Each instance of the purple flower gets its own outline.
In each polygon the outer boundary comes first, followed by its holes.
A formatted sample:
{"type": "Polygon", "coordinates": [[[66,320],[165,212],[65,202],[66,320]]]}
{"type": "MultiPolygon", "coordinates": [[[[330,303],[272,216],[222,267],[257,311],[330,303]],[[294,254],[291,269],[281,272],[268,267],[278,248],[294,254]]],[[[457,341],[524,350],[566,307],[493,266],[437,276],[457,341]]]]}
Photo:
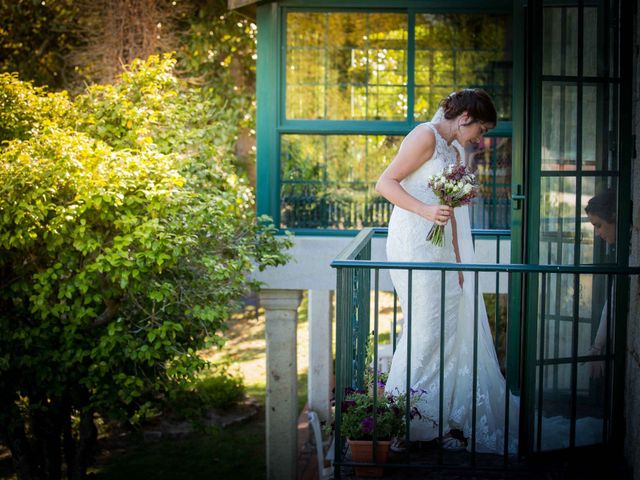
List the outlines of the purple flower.
{"type": "Polygon", "coordinates": [[[416,407],[412,407],[411,411],[410,412],[410,418],[412,419],[416,417],[417,417],[422,420],[422,416],[418,409],[416,407]]]}
{"type": "Polygon", "coordinates": [[[344,400],[341,404],[341,410],[344,414],[345,413],[351,408],[356,406],[356,402],[353,400],[344,400]]]}
{"type": "Polygon", "coordinates": [[[361,422],[361,428],[364,434],[371,434],[373,431],[373,418],[370,416],[366,416],[361,422]]]}

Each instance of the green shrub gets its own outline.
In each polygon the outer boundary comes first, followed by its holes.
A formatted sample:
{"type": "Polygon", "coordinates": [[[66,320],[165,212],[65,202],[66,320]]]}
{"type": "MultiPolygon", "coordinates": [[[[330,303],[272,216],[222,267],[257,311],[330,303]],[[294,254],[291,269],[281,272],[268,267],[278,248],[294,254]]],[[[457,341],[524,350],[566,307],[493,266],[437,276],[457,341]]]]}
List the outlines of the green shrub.
{"type": "Polygon", "coordinates": [[[84,472],[89,445],[95,441],[94,414],[135,422],[153,413],[159,399],[178,383],[193,381],[206,364],[197,354],[198,349],[222,342],[219,332],[240,298],[253,286],[246,274],[255,262],[260,268],[284,262],[281,249],[285,243],[274,236],[274,229],[256,220],[252,192],[233,170],[229,148],[234,127],[219,124],[231,114],[222,112],[224,103],[206,103],[211,112],[189,102],[198,95],[180,82],[172,73],[173,59],[156,57],[134,64],[116,85],[91,88],[73,103],[20,83],[13,77],[2,77],[0,98],[8,99],[4,135],[11,137],[0,149],[0,268],[4,288],[0,289],[0,434],[12,448],[21,478],[48,469],[59,470],[62,437],[70,472],[84,472]],[[25,96],[11,93],[23,88],[25,96]]]}
{"type": "Polygon", "coordinates": [[[185,418],[197,421],[202,419],[210,409],[221,410],[229,410],[238,404],[245,396],[245,387],[242,377],[231,373],[225,366],[214,369],[212,373],[188,385],[179,385],[169,394],[165,408],[171,413],[179,418],[185,418]]]}

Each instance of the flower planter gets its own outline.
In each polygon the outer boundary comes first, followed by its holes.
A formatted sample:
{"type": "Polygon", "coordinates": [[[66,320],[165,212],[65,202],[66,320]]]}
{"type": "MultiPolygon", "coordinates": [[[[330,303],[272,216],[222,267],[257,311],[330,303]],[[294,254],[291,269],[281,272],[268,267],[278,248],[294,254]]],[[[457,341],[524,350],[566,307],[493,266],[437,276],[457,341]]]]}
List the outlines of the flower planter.
{"type": "MultiPolygon", "coordinates": [[[[351,450],[351,457],[354,462],[372,463],[374,461],[373,456],[373,441],[369,440],[354,440],[348,439],[351,450]]],[[[383,475],[384,471],[384,467],[355,466],[355,476],[379,477],[383,475]]],[[[376,463],[383,464],[387,462],[390,448],[390,441],[378,441],[376,451],[376,463]]]]}

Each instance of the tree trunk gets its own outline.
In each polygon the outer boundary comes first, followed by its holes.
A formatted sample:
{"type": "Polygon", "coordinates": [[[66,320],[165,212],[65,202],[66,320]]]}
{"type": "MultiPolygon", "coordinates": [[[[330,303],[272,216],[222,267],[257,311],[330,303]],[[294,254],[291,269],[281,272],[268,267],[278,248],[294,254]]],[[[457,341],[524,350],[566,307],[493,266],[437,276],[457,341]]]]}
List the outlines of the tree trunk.
{"type": "Polygon", "coordinates": [[[63,421],[62,417],[63,413],[57,404],[53,404],[49,409],[34,412],[32,416],[32,423],[33,433],[41,461],[43,477],[47,480],[61,480],[62,454],[62,441],[61,443],[63,421]]]}
{"type": "Polygon", "coordinates": [[[73,456],[70,451],[66,451],[68,470],[68,477],[72,480],[82,480],[86,478],[86,471],[93,454],[94,448],[97,442],[97,429],[94,422],[94,412],[91,410],[85,410],[81,412],[77,444],[74,444],[73,439],[69,442],[65,437],[65,445],[70,444],[74,445],[73,456]],[[70,457],[74,460],[69,464],[70,457]]]}
{"type": "Polygon", "coordinates": [[[25,432],[23,417],[17,407],[13,398],[7,398],[3,396],[1,404],[2,413],[0,416],[0,436],[6,443],[12,454],[12,459],[15,471],[19,480],[35,480],[39,478],[38,471],[32,449],[25,432]]]}

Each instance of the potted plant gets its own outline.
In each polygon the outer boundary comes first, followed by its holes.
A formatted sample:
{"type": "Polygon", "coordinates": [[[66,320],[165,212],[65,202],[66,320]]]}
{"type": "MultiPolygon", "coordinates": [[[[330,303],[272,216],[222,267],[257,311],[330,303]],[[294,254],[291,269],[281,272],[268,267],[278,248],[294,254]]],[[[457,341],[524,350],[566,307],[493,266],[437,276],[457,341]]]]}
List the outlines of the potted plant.
{"type": "MultiPolygon", "coordinates": [[[[391,440],[395,437],[401,438],[405,431],[407,404],[405,395],[377,395],[374,403],[373,388],[366,390],[354,390],[348,387],[340,407],[341,415],[341,421],[340,434],[348,440],[351,451],[352,460],[356,462],[383,464],[387,462],[391,440]]],[[[361,476],[383,476],[383,467],[355,467],[356,475],[361,476]]],[[[412,391],[409,409],[409,418],[422,417],[415,404],[421,393],[412,391]]]]}

